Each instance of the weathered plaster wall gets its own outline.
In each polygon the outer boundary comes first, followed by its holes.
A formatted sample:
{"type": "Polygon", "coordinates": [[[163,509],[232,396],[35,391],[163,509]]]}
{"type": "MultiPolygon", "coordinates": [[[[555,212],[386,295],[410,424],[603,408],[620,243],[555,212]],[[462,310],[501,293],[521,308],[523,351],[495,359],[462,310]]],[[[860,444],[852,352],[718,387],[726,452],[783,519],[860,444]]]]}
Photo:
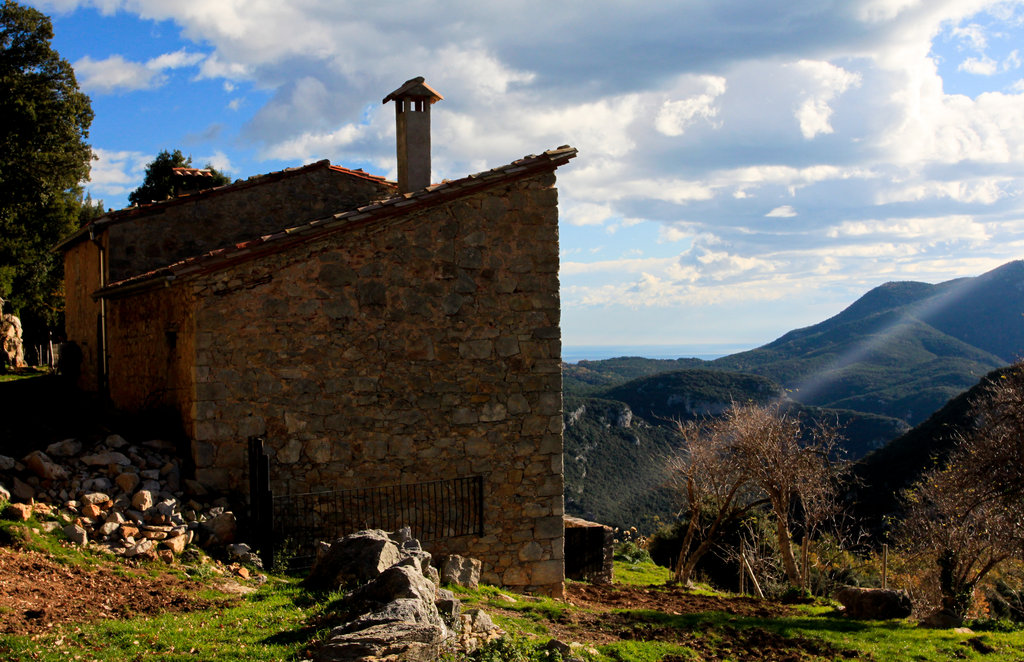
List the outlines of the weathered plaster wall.
{"type": "Polygon", "coordinates": [[[176,410],[186,424],[186,433],[192,432],[189,421],[194,399],[194,332],[193,309],[188,288],[158,288],[129,298],[111,298],[107,303],[109,394],[116,407],[129,411],[165,408],[176,410]]]}
{"type": "Polygon", "coordinates": [[[563,578],[561,394],[557,214],[553,172],[494,187],[408,216],[344,232],[225,269],[189,284],[197,305],[194,451],[199,479],[219,486],[243,487],[246,438],[263,434],[273,455],[271,476],[276,490],[338,489],[485,475],[485,536],[450,539],[450,550],[482,559],[485,581],[560,594],[563,578]]]}
{"type": "Polygon", "coordinates": [[[110,225],[108,229],[110,249],[110,282],[147,272],[180,260],[267,234],[312,219],[355,208],[374,200],[390,197],[398,193],[395,186],[377,178],[335,170],[325,165],[299,173],[263,176],[265,180],[248,187],[244,192],[214,192],[192,196],[154,207],[150,212],[110,225]]]}
{"type": "Polygon", "coordinates": [[[68,340],[76,343],[82,351],[81,372],[78,385],[84,390],[95,391],[99,388],[99,359],[100,343],[98,335],[98,320],[101,308],[99,303],[90,296],[100,287],[100,248],[90,241],[83,241],[73,247],[64,254],[65,292],[66,299],[65,314],[65,332],[68,340]]]}

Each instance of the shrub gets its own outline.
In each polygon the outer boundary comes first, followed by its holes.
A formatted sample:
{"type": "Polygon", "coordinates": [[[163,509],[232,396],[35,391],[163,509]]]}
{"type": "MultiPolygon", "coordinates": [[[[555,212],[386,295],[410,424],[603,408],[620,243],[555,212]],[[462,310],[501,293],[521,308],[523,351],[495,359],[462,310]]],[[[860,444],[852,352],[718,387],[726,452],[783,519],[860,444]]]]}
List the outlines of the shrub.
{"type": "Polygon", "coordinates": [[[635,542],[628,540],[617,545],[614,554],[614,560],[632,564],[643,563],[650,563],[652,560],[650,553],[635,542]]]}
{"type": "Polygon", "coordinates": [[[442,656],[441,662],[561,662],[563,658],[557,651],[545,648],[543,645],[532,643],[521,637],[505,635],[497,639],[489,642],[469,654],[451,653],[442,656]]]}

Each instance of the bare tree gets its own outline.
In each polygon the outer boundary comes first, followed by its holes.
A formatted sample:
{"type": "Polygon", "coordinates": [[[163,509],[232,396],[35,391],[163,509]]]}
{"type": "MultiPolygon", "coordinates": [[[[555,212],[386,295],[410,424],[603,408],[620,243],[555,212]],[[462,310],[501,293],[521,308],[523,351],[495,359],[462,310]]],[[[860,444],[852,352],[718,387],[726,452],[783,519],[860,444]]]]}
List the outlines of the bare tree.
{"type": "Polygon", "coordinates": [[[676,581],[688,583],[696,566],[703,557],[717,542],[721,534],[743,519],[752,510],[763,502],[753,492],[747,465],[737,453],[736,430],[740,425],[736,409],[731,409],[721,419],[680,423],[678,429],[682,442],[679,454],[669,461],[671,482],[680,492],[685,503],[686,528],[675,570],[676,581]]]}
{"type": "Polygon", "coordinates": [[[686,502],[687,528],[676,571],[678,580],[686,582],[699,560],[714,544],[726,525],[740,520],[753,509],[763,504],[769,504],[774,514],[778,548],[788,581],[798,587],[801,580],[792,545],[790,519],[795,505],[799,504],[804,515],[805,528],[817,526],[836,508],[835,488],[839,465],[833,457],[838,436],[835,429],[820,424],[805,430],[798,417],[790,415],[779,404],[765,405],[734,405],[719,419],[680,426],[683,452],[673,461],[672,472],[686,502]]]}
{"type": "Polygon", "coordinates": [[[963,619],[971,605],[974,589],[991,571],[1010,558],[1024,558],[1024,363],[1018,362],[992,382],[972,407],[973,427],[959,435],[945,464],[927,473],[905,494],[907,513],[901,525],[900,537],[907,548],[934,561],[943,608],[963,619]]]}

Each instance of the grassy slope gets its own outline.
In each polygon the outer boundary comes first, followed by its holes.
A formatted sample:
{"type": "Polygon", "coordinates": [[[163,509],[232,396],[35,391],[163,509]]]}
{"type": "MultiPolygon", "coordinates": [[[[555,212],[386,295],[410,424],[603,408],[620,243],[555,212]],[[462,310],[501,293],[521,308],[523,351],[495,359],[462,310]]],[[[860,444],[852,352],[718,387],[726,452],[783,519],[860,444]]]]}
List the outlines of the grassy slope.
{"type": "MultiPolygon", "coordinates": [[[[74,659],[110,661],[133,660],[307,660],[311,641],[325,636],[324,617],[337,595],[317,596],[302,592],[294,578],[274,577],[255,593],[204,611],[60,626],[43,634],[28,636],[0,636],[0,654],[6,661],[37,660],[50,661],[74,659]]],[[[982,656],[964,643],[975,635],[921,630],[908,622],[856,622],[837,617],[829,606],[799,607],[792,615],[774,618],[744,617],[712,612],[678,615],[638,610],[617,610],[639,623],[649,623],[659,639],[672,638],[671,632],[700,633],[703,648],[729,645],[739,631],[760,629],[786,637],[817,638],[877,660],[912,659],[918,660],[981,659],[993,662],[1019,659],[1024,653],[1024,633],[985,633],[979,638],[996,651],[982,656]]],[[[561,601],[523,596],[486,586],[476,590],[457,589],[467,606],[478,606],[505,614],[495,619],[513,637],[544,644],[556,623],[563,625],[587,610],[561,601]]],[[[665,640],[641,641],[619,640],[585,647],[578,654],[592,662],[654,662],[668,655],[697,660],[695,650],[665,640]]],[[[618,581],[653,585],[652,592],[668,577],[666,569],[646,563],[615,563],[618,581]]],[[[34,540],[69,564],[85,563],[94,568],[117,562],[41,540],[34,540]]],[[[729,660],[728,647],[716,652],[729,660]]]]}

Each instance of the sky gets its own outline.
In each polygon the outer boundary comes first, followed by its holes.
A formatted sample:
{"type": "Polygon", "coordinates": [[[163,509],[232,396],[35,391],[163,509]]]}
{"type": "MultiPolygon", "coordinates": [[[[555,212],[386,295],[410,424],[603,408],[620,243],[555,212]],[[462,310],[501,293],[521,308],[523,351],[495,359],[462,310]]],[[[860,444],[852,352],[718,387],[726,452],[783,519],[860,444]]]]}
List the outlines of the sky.
{"type": "Polygon", "coordinates": [[[36,0],[27,3],[53,17],[56,50],[71,63],[96,112],[89,139],[96,155],[88,191],[108,207],[121,208],[158,151],[180,149],[198,165],[211,164],[236,179],[321,160],[396,178],[394,111],[380,100],[408,79],[420,75],[446,98],[432,109],[433,179],[457,178],[569,143],[580,155],[559,171],[562,328],[564,346],[671,346],[683,354],[720,353],[753,347],[836,314],[874,286],[897,280],[936,282],[978,275],[1024,254],[1024,0],[645,0],[529,0],[433,2],[314,0],[36,0]]]}

